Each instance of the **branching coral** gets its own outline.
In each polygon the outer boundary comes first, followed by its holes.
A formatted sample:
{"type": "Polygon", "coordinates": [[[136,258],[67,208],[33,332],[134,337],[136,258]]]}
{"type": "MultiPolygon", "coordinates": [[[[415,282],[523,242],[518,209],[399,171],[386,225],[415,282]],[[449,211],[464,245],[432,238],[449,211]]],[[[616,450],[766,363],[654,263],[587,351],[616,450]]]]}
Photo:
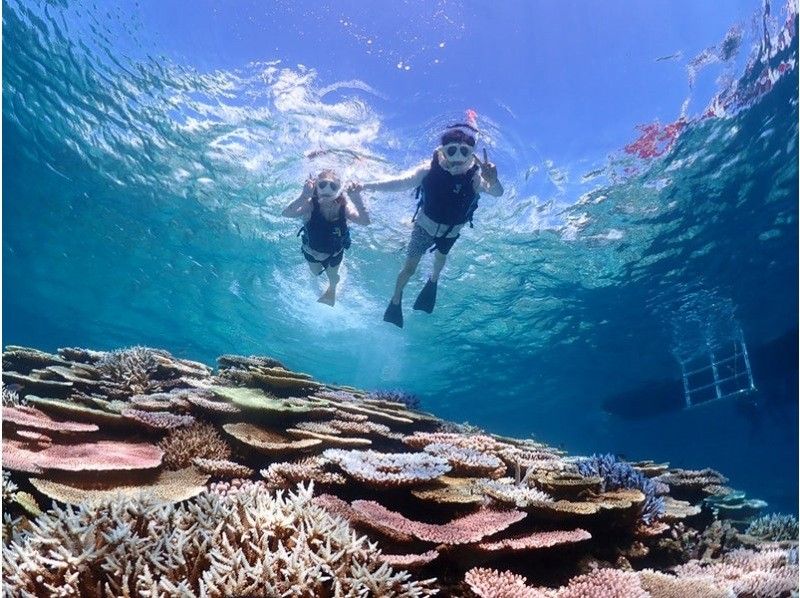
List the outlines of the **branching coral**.
{"type": "Polygon", "coordinates": [[[295,462],[286,462],[274,463],[260,472],[269,488],[274,489],[286,489],[293,488],[299,482],[313,481],[322,484],[344,484],[346,480],[341,474],[324,471],[326,460],[317,456],[308,458],[295,462]]]}
{"type": "Polygon", "coordinates": [[[125,396],[129,396],[146,393],[153,390],[154,385],[153,379],[158,367],[155,350],[144,347],[137,346],[127,349],[107,352],[96,364],[104,378],[116,384],[125,396]]]}
{"type": "Polygon", "coordinates": [[[746,534],[767,541],[777,541],[798,540],[798,519],[792,515],[770,514],[758,518],[751,522],[746,531],[746,534]]]}
{"type": "Polygon", "coordinates": [[[553,498],[546,493],[531,487],[515,483],[511,478],[502,478],[497,480],[486,480],[481,486],[482,490],[489,496],[500,502],[514,504],[521,508],[529,506],[536,503],[545,502],[553,502],[553,498]]]}
{"type": "Polygon", "coordinates": [[[484,568],[473,568],[466,573],[465,582],[473,593],[480,598],[548,598],[549,595],[527,585],[525,578],[507,571],[503,572],[484,568]]]}
{"type": "Polygon", "coordinates": [[[10,389],[4,384],[2,386],[2,407],[16,407],[27,404],[27,402],[24,398],[20,398],[17,392],[10,389]]]}
{"type": "Polygon", "coordinates": [[[164,452],[164,465],[169,469],[181,469],[191,465],[193,459],[198,458],[218,460],[228,460],[231,455],[230,445],[222,438],[213,425],[197,422],[188,427],[175,429],[159,442],[159,446],[164,452]]]}
{"type": "Polygon", "coordinates": [[[29,530],[13,530],[13,541],[3,546],[4,590],[11,595],[136,596],[169,597],[278,596],[291,594],[296,597],[373,595],[421,598],[433,595],[432,581],[412,581],[408,573],[394,571],[390,566],[380,563],[377,547],[356,535],[345,522],[311,503],[311,488],[300,487],[296,493],[272,495],[259,486],[252,485],[230,494],[207,493],[186,504],[165,506],[147,496],[91,506],[56,508],[36,519],[29,530]]]}
{"type": "Polygon", "coordinates": [[[597,476],[603,478],[603,490],[614,490],[624,488],[641,490],[646,497],[641,514],[641,518],[644,523],[648,524],[657,519],[665,512],[664,499],[657,495],[658,489],[653,481],[627,463],[610,454],[605,455],[596,455],[578,462],[579,472],[586,477],[597,476]]]}

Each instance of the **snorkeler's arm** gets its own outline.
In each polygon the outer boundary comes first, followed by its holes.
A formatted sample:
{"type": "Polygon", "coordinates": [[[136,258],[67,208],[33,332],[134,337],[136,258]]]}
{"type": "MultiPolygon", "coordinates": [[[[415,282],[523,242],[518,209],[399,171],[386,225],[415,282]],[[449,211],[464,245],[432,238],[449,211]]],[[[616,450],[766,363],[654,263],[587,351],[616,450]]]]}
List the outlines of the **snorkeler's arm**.
{"type": "Polygon", "coordinates": [[[308,213],[311,207],[310,199],[312,195],[314,182],[310,178],[305,184],[303,189],[299,197],[288,205],[282,212],[282,216],[295,218],[300,217],[308,213]]]}
{"type": "Polygon", "coordinates": [[[475,156],[480,166],[480,172],[476,174],[477,178],[476,191],[482,192],[497,197],[502,196],[504,189],[497,176],[497,169],[495,165],[489,161],[486,148],[484,146],[483,153],[483,162],[475,156]]]}
{"type": "Polygon", "coordinates": [[[369,215],[361,197],[360,192],[357,188],[351,185],[346,196],[348,200],[346,204],[346,208],[347,218],[356,224],[369,225],[371,221],[370,220],[369,215]]]}
{"type": "Polygon", "coordinates": [[[429,165],[425,165],[419,167],[412,171],[398,177],[364,184],[360,187],[367,190],[382,191],[388,191],[392,192],[412,189],[420,185],[423,179],[429,170],[429,165]]]}

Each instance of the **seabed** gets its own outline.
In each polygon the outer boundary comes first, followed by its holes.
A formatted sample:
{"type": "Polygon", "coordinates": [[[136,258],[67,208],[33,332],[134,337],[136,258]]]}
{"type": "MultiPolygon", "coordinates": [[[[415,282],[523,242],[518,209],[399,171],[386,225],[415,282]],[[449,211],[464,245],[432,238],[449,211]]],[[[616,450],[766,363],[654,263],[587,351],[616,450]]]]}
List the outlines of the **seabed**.
{"type": "Polygon", "coordinates": [[[442,420],[419,409],[414,397],[400,392],[371,392],[319,382],[268,357],[220,356],[217,370],[153,349],[139,347],[109,352],[65,348],[55,354],[9,345],[3,355],[3,596],[104,596],[191,597],[195,596],[400,597],[450,596],[496,598],[778,597],[798,595],[797,519],[789,516],[761,516],[767,504],[731,489],[720,472],[683,470],[650,461],[624,462],[610,455],[572,456],[536,440],[507,438],[442,420]]]}

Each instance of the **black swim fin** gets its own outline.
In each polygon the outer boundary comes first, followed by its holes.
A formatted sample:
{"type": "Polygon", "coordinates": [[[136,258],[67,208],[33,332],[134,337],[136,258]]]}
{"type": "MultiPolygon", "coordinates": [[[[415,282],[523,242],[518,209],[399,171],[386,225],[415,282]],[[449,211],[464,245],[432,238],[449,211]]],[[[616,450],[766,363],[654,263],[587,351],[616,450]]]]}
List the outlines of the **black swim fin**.
{"type": "Polygon", "coordinates": [[[437,283],[432,281],[429,279],[420,292],[414,304],[413,309],[424,311],[430,314],[433,310],[436,302],[437,287],[437,283]]]}
{"type": "Polygon", "coordinates": [[[390,301],[389,305],[388,305],[384,314],[383,320],[393,324],[401,328],[403,327],[403,321],[402,306],[400,302],[396,304],[390,301]]]}

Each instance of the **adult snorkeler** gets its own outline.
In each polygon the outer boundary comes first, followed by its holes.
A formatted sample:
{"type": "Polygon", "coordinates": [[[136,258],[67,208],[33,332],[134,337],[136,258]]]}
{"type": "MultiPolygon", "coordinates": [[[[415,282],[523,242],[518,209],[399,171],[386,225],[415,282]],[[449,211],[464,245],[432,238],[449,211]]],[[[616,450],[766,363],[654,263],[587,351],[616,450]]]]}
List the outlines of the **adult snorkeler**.
{"type": "Polygon", "coordinates": [[[435,150],[431,161],[407,175],[398,178],[363,184],[362,189],[385,191],[399,191],[416,188],[419,201],[413,221],[414,226],[408,246],[406,261],[397,278],[394,293],[384,315],[384,320],[403,328],[402,299],[403,289],[416,270],[422,256],[430,247],[434,254],[433,267],[429,278],[414,303],[414,309],[432,313],[436,299],[438,280],[452,246],[459,237],[461,229],[468,223],[472,226],[472,218],[482,191],[498,198],[505,191],[498,179],[496,166],[490,162],[485,147],[482,162],[474,153],[478,129],[470,124],[457,124],[448,128],[441,136],[441,146],[435,150]]]}
{"type": "Polygon", "coordinates": [[[345,191],[341,180],[333,170],[322,170],[316,178],[309,177],[299,197],[287,206],[281,214],[286,217],[303,218],[304,224],[298,233],[302,235],[301,250],[312,273],[316,275],[326,272],[330,285],[317,301],[332,306],[336,303],[336,287],[340,279],[338,271],[344,257],[344,252],[351,244],[348,221],[363,225],[369,225],[370,219],[357,187],[351,183],[345,191]]]}

